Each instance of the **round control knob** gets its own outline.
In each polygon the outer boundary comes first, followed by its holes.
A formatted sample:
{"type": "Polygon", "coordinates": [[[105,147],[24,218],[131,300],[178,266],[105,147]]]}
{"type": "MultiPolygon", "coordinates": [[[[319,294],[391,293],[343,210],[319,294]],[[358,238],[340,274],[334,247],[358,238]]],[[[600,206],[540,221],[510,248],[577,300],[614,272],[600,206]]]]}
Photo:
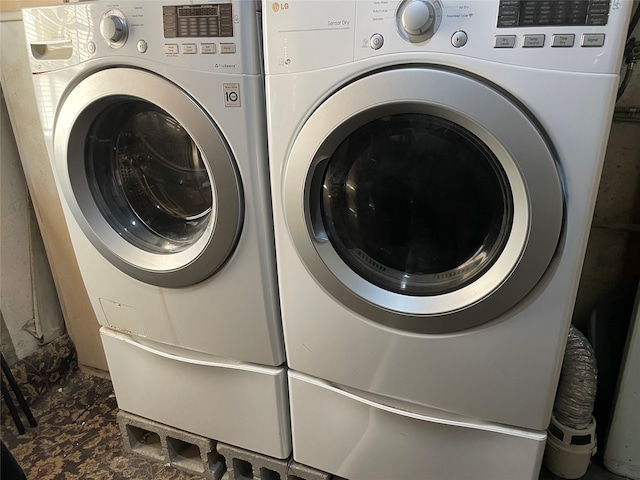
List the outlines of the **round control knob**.
{"type": "Polygon", "coordinates": [[[425,33],[433,23],[434,11],[433,6],[420,0],[415,0],[408,3],[402,12],[401,19],[402,25],[405,31],[410,35],[421,35],[425,33]]]}
{"type": "Polygon", "coordinates": [[[113,48],[118,48],[126,42],[128,34],[128,24],[125,16],[120,11],[112,10],[104,15],[100,23],[100,32],[105,41],[113,48]]]}
{"type": "Polygon", "coordinates": [[[396,12],[396,19],[398,31],[403,38],[412,43],[419,43],[427,40],[434,34],[440,23],[442,15],[442,8],[438,0],[404,0],[399,6],[396,12]]]}

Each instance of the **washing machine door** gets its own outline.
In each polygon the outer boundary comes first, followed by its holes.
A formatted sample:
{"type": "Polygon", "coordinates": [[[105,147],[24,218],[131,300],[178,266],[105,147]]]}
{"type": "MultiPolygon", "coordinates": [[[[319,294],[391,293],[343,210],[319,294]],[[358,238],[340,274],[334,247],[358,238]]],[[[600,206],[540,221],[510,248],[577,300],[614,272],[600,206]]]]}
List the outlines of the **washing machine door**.
{"type": "Polygon", "coordinates": [[[96,249],[112,264],[130,276],[146,283],[167,287],[181,287],[197,283],[215,273],[231,255],[237,243],[243,219],[242,186],[232,153],[221,132],[212,119],[190,96],[174,84],[152,73],[129,68],[114,68],[94,73],[72,88],[57,114],[54,135],[54,152],[55,164],[64,199],[77,223],[96,249]]]}
{"type": "Polygon", "coordinates": [[[459,331],[492,321],[524,298],[535,286],[549,266],[559,241],[563,222],[563,192],[553,149],[535,119],[513,98],[488,83],[457,71],[438,68],[400,68],[367,75],[336,91],[311,114],[298,133],[285,166],[283,189],[284,209],[290,233],[301,258],[312,275],[338,301],[371,321],[413,332],[438,333],[459,331]]]}

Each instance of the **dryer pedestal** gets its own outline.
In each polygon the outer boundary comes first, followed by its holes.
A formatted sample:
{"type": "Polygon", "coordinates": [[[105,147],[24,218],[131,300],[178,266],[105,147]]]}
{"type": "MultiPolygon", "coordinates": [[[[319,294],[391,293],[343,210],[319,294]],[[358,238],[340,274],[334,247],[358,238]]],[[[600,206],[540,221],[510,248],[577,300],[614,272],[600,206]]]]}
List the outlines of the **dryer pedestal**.
{"type": "Polygon", "coordinates": [[[528,431],[474,420],[437,411],[416,413],[388,406],[335,387],[328,382],[289,370],[289,378],[294,458],[298,462],[316,467],[351,480],[374,480],[424,478],[442,478],[480,480],[537,479],[545,446],[546,432],[528,431]]]}

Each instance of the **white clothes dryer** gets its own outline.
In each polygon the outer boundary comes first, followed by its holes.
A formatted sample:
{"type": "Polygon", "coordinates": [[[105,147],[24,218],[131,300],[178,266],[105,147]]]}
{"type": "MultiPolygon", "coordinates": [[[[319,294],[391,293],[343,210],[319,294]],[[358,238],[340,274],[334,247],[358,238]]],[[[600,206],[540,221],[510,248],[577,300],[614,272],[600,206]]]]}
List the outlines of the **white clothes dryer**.
{"type": "Polygon", "coordinates": [[[277,293],[267,160],[259,3],[251,1],[203,1],[198,3],[174,1],[140,1],[90,2],[23,10],[23,17],[36,97],[51,161],[70,234],[90,300],[102,325],[102,337],[119,405],[124,410],[239,446],[282,458],[290,454],[285,361],[277,293]]]}
{"type": "Polygon", "coordinates": [[[612,113],[631,1],[534,2],[515,0],[294,1],[263,2],[269,150],[281,305],[288,363],[294,459],[349,479],[400,478],[510,479],[537,478],[593,210],[612,113]]]}

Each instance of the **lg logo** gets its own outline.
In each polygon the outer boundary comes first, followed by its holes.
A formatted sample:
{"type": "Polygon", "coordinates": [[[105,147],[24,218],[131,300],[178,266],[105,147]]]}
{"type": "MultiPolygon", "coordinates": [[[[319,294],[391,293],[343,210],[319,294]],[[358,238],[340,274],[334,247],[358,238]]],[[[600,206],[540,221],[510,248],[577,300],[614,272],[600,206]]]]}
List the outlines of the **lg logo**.
{"type": "Polygon", "coordinates": [[[272,5],[272,9],[274,13],[279,11],[282,10],[286,10],[289,8],[289,4],[287,3],[274,2],[272,5]]]}

